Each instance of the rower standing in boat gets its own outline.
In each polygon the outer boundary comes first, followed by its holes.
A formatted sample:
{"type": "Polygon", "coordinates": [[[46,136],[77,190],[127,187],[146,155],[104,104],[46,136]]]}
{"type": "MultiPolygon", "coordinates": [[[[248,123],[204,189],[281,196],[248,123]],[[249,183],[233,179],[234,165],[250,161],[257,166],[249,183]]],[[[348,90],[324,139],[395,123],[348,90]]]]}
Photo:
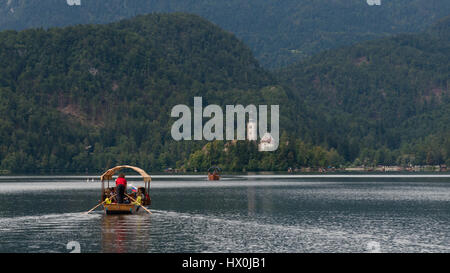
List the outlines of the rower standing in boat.
{"type": "Polygon", "coordinates": [[[116,180],[116,186],[117,200],[119,204],[123,203],[124,199],[124,195],[127,185],[127,180],[125,179],[125,175],[122,173],[121,172],[116,180]]]}

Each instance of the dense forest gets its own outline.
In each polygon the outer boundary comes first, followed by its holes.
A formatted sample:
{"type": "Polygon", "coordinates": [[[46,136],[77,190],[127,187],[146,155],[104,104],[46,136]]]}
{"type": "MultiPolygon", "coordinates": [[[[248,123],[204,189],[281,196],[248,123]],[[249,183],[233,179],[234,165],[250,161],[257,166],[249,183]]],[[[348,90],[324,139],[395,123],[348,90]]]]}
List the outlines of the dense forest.
{"type": "Polygon", "coordinates": [[[321,53],[275,73],[265,71],[253,56],[252,51],[232,34],[196,15],[176,14],[151,14],[104,25],[83,25],[60,28],[0,32],[0,171],[14,173],[98,172],[118,164],[138,165],[153,172],[171,168],[204,171],[212,165],[218,165],[228,171],[256,171],[306,167],[337,167],[349,165],[436,164],[450,163],[449,50],[449,19],[442,20],[424,33],[393,36],[321,53]],[[171,108],[179,103],[192,107],[194,96],[202,96],[204,105],[233,105],[280,105],[281,146],[274,152],[258,152],[256,143],[249,141],[174,141],[169,132],[175,119],[170,117],[171,108]]]}
{"type": "Polygon", "coordinates": [[[366,0],[282,0],[143,0],[81,0],[81,6],[69,6],[66,0],[42,0],[38,1],[20,0],[0,0],[0,30],[11,29],[19,30],[34,27],[49,27],[93,23],[106,23],[146,13],[159,12],[186,12],[199,15],[233,33],[252,49],[256,57],[263,66],[269,68],[278,68],[324,50],[399,33],[424,31],[427,26],[450,13],[450,0],[383,0],[380,6],[369,6],[366,0]]]}
{"type": "MultiPolygon", "coordinates": [[[[280,79],[306,107],[305,111],[316,113],[316,123],[313,127],[316,134],[310,141],[318,145],[335,149],[348,161],[360,164],[438,164],[449,163],[450,145],[450,17],[446,17],[426,32],[418,35],[398,35],[394,37],[361,43],[353,46],[321,53],[303,62],[282,70],[278,73],[280,79]]],[[[308,135],[302,138],[308,140],[308,135]]]]}
{"type": "Polygon", "coordinates": [[[284,90],[288,90],[292,100],[297,105],[296,112],[292,119],[296,121],[295,134],[284,134],[280,142],[280,149],[271,153],[258,153],[256,144],[251,142],[237,143],[233,144],[220,142],[210,143],[190,156],[187,167],[192,170],[206,170],[209,165],[219,165],[225,169],[235,171],[242,170],[251,171],[272,170],[285,171],[289,168],[313,167],[318,168],[341,167],[347,165],[374,167],[378,165],[397,165],[402,166],[450,164],[450,17],[446,17],[423,33],[415,35],[401,35],[358,44],[348,47],[324,52],[290,67],[280,70],[276,73],[278,82],[284,90]]]}
{"type": "MultiPolygon", "coordinates": [[[[25,30],[20,32],[6,31],[0,33],[0,157],[0,169],[15,173],[26,172],[75,172],[98,171],[117,164],[125,163],[142,166],[150,170],[158,170],[183,164],[191,152],[201,148],[207,142],[199,141],[174,141],[169,132],[174,120],[170,115],[172,107],[178,104],[193,105],[193,96],[202,96],[205,104],[233,105],[240,104],[288,104],[289,100],[286,91],[274,85],[273,77],[261,68],[249,49],[231,34],[197,16],[184,14],[158,15],[154,14],[105,25],[87,25],[63,28],[25,30]]],[[[288,106],[283,109],[281,121],[292,114],[294,109],[288,106]]],[[[288,126],[293,126],[292,122],[283,122],[288,126]]]]}

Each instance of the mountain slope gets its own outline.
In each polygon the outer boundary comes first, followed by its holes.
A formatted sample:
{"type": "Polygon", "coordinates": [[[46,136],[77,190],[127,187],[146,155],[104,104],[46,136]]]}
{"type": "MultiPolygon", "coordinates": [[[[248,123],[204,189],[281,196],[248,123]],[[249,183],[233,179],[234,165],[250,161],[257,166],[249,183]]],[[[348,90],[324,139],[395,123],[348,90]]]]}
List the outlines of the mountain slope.
{"type": "Polygon", "coordinates": [[[23,29],[33,27],[41,27],[62,26],[91,23],[105,23],[145,13],[158,12],[187,12],[199,15],[234,33],[251,47],[258,60],[266,67],[279,67],[324,50],[397,33],[422,31],[433,22],[450,14],[450,2],[446,0],[409,0],[381,1],[381,6],[369,6],[365,0],[317,0],[313,1],[305,0],[231,0],[227,1],[217,0],[112,0],[105,1],[95,0],[81,0],[81,6],[68,6],[65,0],[44,0],[36,1],[14,0],[0,0],[0,29],[23,29]]]}
{"type": "Polygon", "coordinates": [[[296,95],[298,100],[309,106],[305,111],[316,113],[317,121],[316,131],[318,136],[310,141],[324,143],[334,148],[349,161],[355,160],[367,164],[395,164],[403,157],[412,164],[441,164],[448,160],[450,155],[450,147],[447,140],[450,133],[450,85],[449,81],[450,67],[449,19],[447,18],[429,29],[426,33],[414,35],[400,35],[390,38],[357,44],[353,46],[321,53],[308,60],[281,71],[278,76],[296,95]],[[388,156],[377,156],[378,151],[384,151],[388,156]],[[425,155],[419,155],[417,151],[425,151],[425,155]],[[427,156],[432,151],[437,151],[427,156]]]}
{"type": "Polygon", "coordinates": [[[171,108],[178,104],[192,105],[194,95],[202,96],[205,104],[230,104],[268,101],[258,90],[272,83],[270,75],[261,69],[249,49],[233,36],[205,20],[193,15],[179,14],[165,15],[155,14],[122,21],[106,25],[87,25],[46,30],[5,31],[0,33],[0,94],[2,103],[0,109],[0,168],[14,172],[67,171],[101,170],[117,163],[139,164],[153,170],[175,165],[177,160],[183,160],[194,148],[202,146],[202,142],[188,141],[175,142],[171,137],[170,127],[174,120],[170,115],[171,108]]]}
{"type": "Polygon", "coordinates": [[[153,172],[172,166],[203,170],[217,163],[227,170],[282,170],[303,166],[324,167],[351,164],[450,164],[449,49],[448,17],[432,27],[425,33],[414,35],[400,35],[322,53],[273,75],[260,68],[250,50],[234,36],[198,16],[183,14],[152,14],[105,25],[82,25],[73,27],[0,32],[0,157],[0,171],[48,173],[57,172],[98,172],[117,164],[135,164],[153,172]],[[223,107],[228,104],[280,105],[280,126],[282,130],[279,149],[275,152],[261,154],[253,142],[238,142],[174,141],[169,132],[174,119],[169,117],[172,107],[178,104],[193,105],[193,96],[202,96],[204,105],[217,104],[223,107]]]}

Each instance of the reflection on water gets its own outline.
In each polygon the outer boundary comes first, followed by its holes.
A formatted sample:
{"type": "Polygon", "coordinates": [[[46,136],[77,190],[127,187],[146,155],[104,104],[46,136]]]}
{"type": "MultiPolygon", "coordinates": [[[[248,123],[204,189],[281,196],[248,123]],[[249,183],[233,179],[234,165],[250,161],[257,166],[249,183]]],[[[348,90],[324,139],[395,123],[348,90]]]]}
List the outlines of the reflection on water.
{"type": "Polygon", "coordinates": [[[101,234],[102,252],[107,253],[120,253],[141,252],[147,250],[147,244],[150,232],[151,232],[151,218],[143,215],[102,215],[101,234]],[[132,241],[132,244],[128,243],[132,241]]]}
{"type": "Polygon", "coordinates": [[[0,179],[0,252],[68,252],[67,243],[73,241],[80,243],[81,252],[108,252],[117,253],[140,252],[364,252],[373,251],[375,245],[380,252],[450,252],[450,182],[447,177],[433,178],[374,178],[378,181],[361,178],[344,179],[340,177],[323,179],[283,178],[246,178],[232,177],[228,180],[211,183],[197,177],[174,180],[170,178],[152,181],[152,214],[124,215],[105,215],[101,209],[89,214],[83,214],[98,202],[100,185],[96,183],[82,183],[75,177],[18,178],[0,179]]]}

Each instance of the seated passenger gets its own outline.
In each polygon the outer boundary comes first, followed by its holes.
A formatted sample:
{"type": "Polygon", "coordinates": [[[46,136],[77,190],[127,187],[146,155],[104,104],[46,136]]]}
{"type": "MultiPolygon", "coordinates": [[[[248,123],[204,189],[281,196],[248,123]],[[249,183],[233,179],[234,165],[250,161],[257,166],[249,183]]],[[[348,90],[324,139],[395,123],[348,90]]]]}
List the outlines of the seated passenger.
{"type": "Polygon", "coordinates": [[[137,201],[133,202],[133,204],[138,205],[142,205],[143,201],[144,195],[142,191],[142,188],[139,188],[137,193],[136,194],[135,200],[137,201]]]}
{"type": "Polygon", "coordinates": [[[107,190],[106,188],[103,196],[104,200],[104,202],[107,204],[111,204],[111,198],[110,200],[111,192],[109,188],[107,188],[107,190]]]}
{"type": "Polygon", "coordinates": [[[112,203],[112,199],[111,201],[110,197],[106,197],[105,201],[106,202],[104,203],[108,205],[112,203]]]}
{"type": "Polygon", "coordinates": [[[116,196],[114,189],[115,188],[109,188],[110,193],[109,198],[113,203],[117,203],[117,200],[115,194],[116,196]]]}

